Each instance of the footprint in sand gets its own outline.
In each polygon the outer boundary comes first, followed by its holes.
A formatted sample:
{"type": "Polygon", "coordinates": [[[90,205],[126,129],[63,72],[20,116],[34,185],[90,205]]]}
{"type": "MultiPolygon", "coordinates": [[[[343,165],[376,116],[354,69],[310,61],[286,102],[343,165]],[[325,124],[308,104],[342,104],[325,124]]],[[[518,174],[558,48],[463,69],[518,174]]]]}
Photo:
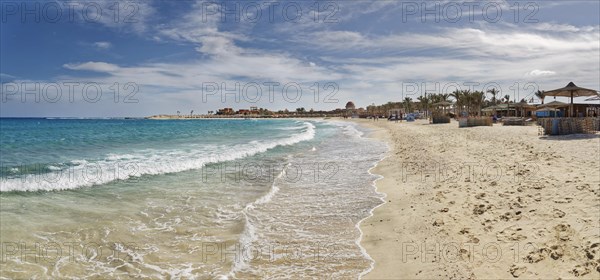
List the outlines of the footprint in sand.
{"type": "Polygon", "coordinates": [[[463,261],[471,260],[471,255],[469,251],[465,249],[460,249],[459,254],[460,252],[460,256],[463,261]]]}
{"type": "Polygon", "coordinates": [[[573,198],[569,197],[565,197],[565,198],[554,199],[553,201],[556,203],[563,204],[570,203],[572,202],[573,198]]]}
{"type": "Polygon", "coordinates": [[[534,183],[532,187],[534,189],[538,190],[542,189],[546,187],[543,183],[534,183]]]}
{"type": "Polygon", "coordinates": [[[512,265],[509,271],[513,277],[517,278],[521,276],[522,275],[527,272],[527,267],[523,266],[512,265]]]}
{"type": "Polygon", "coordinates": [[[564,255],[564,247],[559,245],[551,245],[549,249],[550,257],[555,260],[557,260],[563,257],[564,255]]]}
{"type": "Polygon", "coordinates": [[[440,202],[446,198],[446,195],[445,197],[442,191],[438,191],[435,196],[434,200],[437,202],[440,202]]]}
{"type": "Polygon", "coordinates": [[[580,265],[576,265],[575,268],[570,271],[575,277],[580,277],[590,273],[590,270],[586,264],[586,266],[580,265]]]}
{"type": "Polygon", "coordinates": [[[556,238],[562,241],[567,241],[571,239],[575,232],[571,227],[569,224],[559,224],[554,227],[556,238]]]}
{"type": "Polygon", "coordinates": [[[496,236],[498,241],[518,241],[527,239],[527,237],[519,233],[523,230],[520,228],[515,226],[511,226],[511,227],[506,228],[498,233],[497,234],[496,236]]]}
{"type": "Polygon", "coordinates": [[[550,234],[551,234],[550,231],[545,228],[541,228],[539,229],[534,229],[533,237],[538,238],[544,237],[550,234]]]}
{"type": "MultiPolygon", "coordinates": [[[[598,255],[600,252],[600,243],[594,243],[584,250],[586,254],[586,257],[591,260],[594,260],[596,255],[598,255]]],[[[600,265],[600,260],[598,260],[598,264],[600,265]]]]}
{"type": "Polygon", "coordinates": [[[483,204],[479,204],[481,205],[476,205],[473,210],[473,214],[477,215],[481,215],[487,211],[487,210],[491,209],[491,205],[487,205],[487,206],[483,204]]]}
{"type": "Polygon", "coordinates": [[[543,248],[536,251],[530,252],[524,259],[526,262],[531,263],[536,263],[541,261],[545,259],[549,252],[546,248],[543,248]]]}
{"type": "Polygon", "coordinates": [[[529,253],[524,259],[526,261],[530,263],[536,263],[544,259],[549,256],[550,258],[554,260],[558,260],[562,258],[563,257],[565,253],[565,249],[563,245],[552,245],[548,247],[539,248],[541,249],[529,253]]]}
{"type": "Polygon", "coordinates": [[[566,213],[558,209],[553,209],[553,216],[556,218],[563,218],[566,214],[566,213]]]}
{"type": "Polygon", "coordinates": [[[509,208],[512,209],[518,208],[522,208],[526,205],[527,205],[526,201],[521,196],[517,196],[515,200],[511,201],[513,202],[509,204],[509,208]]]}
{"type": "Polygon", "coordinates": [[[469,241],[468,239],[467,243],[478,244],[480,241],[480,239],[476,237],[474,236],[476,235],[469,235],[469,241]]]}
{"type": "Polygon", "coordinates": [[[516,221],[520,220],[522,216],[521,213],[523,212],[519,211],[516,211],[512,212],[507,212],[504,214],[500,216],[500,219],[504,221],[508,221],[512,220],[516,221]]]}

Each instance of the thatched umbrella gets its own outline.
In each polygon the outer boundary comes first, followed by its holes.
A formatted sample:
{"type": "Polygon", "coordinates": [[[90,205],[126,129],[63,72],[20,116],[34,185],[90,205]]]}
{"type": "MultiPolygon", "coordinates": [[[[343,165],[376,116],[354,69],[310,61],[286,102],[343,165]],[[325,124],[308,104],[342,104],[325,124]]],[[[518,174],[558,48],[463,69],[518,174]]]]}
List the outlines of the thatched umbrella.
{"type": "Polygon", "coordinates": [[[598,92],[595,90],[584,88],[578,87],[571,81],[567,86],[562,88],[545,92],[545,96],[559,96],[570,97],[569,113],[572,118],[574,114],[573,109],[573,98],[583,96],[597,96],[598,92]]]}
{"type": "Polygon", "coordinates": [[[443,108],[443,114],[445,114],[445,108],[453,105],[453,103],[452,102],[444,101],[440,101],[442,102],[433,103],[432,106],[441,107],[443,108]]]}

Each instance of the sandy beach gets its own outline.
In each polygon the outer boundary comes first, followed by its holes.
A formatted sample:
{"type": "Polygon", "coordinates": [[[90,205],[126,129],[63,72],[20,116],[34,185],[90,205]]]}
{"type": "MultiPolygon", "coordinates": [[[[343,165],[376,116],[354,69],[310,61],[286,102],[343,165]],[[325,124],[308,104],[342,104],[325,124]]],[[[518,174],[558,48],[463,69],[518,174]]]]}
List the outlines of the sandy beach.
{"type": "Polygon", "coordinates": [[[388,142],[390,149],[389,155],[371,172],[385,176],[376,183],[378,191],[387,194],[386,203],[375,209],[372,216],[360,224],[364,235],[361,244],[375,261],[375,268],[363,278],[372,279],[600,279],[600,273],[600,140],[599,135],[578,135],[551,137],[539,137],[537,126],[513,127],[505,126],[459,128],[457,123],[430,125],[425,121],[395,123],[386,121],[354,120],[375,130],[373,136],[388,142]]]}

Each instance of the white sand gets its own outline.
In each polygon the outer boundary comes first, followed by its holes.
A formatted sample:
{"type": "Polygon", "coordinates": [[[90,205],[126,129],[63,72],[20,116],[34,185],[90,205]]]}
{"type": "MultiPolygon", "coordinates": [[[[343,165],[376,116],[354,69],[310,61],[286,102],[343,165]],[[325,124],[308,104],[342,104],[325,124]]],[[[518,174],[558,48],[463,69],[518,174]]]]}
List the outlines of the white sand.
{"type": "Polygon", "coordinates": [[[565,278],[600,279],[600,140],[597,136],[562,136],[549,138],[537,136],[537,127],[506,127],[498,125],[490,127],[458,128],[458,123],[431,125],[423,121],[411,123],[375,122],[368,120],[356,121],[377,128],[376,137],[389,141],[392,150],[389,157],[371,171],[386,177],[377,182],[378,190],[387,194],[386,203],[374,211],[374,216],[360,224],[364,234],[362,244],[375,262],[375,269],[363,278],[369,279],[467,279],[530,279],[534,278],[551,279],[565,278]]]}

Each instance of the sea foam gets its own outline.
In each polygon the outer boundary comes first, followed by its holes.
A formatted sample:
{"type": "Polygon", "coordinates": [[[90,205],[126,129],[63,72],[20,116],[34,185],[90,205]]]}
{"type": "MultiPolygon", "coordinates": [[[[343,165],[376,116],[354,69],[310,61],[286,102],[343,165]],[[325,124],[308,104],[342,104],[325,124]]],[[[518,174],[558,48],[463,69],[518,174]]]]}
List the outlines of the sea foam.
{"type": "Polygon", "coordinates": [[[53,170],[53,172],[26,175],[19,178],[1,178],[0,192],[25,191],[53,191],[73,189],[105,184],[117,180],[124,180],[145,175],[155,175],[180,172],[201,168],[208,164],[235,160],[265,152],[279,146],[292,145],[315,138],[315,126],[309,122],[303,122],[302,131],[285,138],[263,141],[252,141],[248,143],[230,146],[220,145],[214,145],[209,148],[195,151],[181,150],[156,150],[148,149],[135,154],[129,153],[121,155],[115,154],[109,154],[97,161],[92,161],[88,159],[71,160],[74,165],[62,170],[53,170]]]}

